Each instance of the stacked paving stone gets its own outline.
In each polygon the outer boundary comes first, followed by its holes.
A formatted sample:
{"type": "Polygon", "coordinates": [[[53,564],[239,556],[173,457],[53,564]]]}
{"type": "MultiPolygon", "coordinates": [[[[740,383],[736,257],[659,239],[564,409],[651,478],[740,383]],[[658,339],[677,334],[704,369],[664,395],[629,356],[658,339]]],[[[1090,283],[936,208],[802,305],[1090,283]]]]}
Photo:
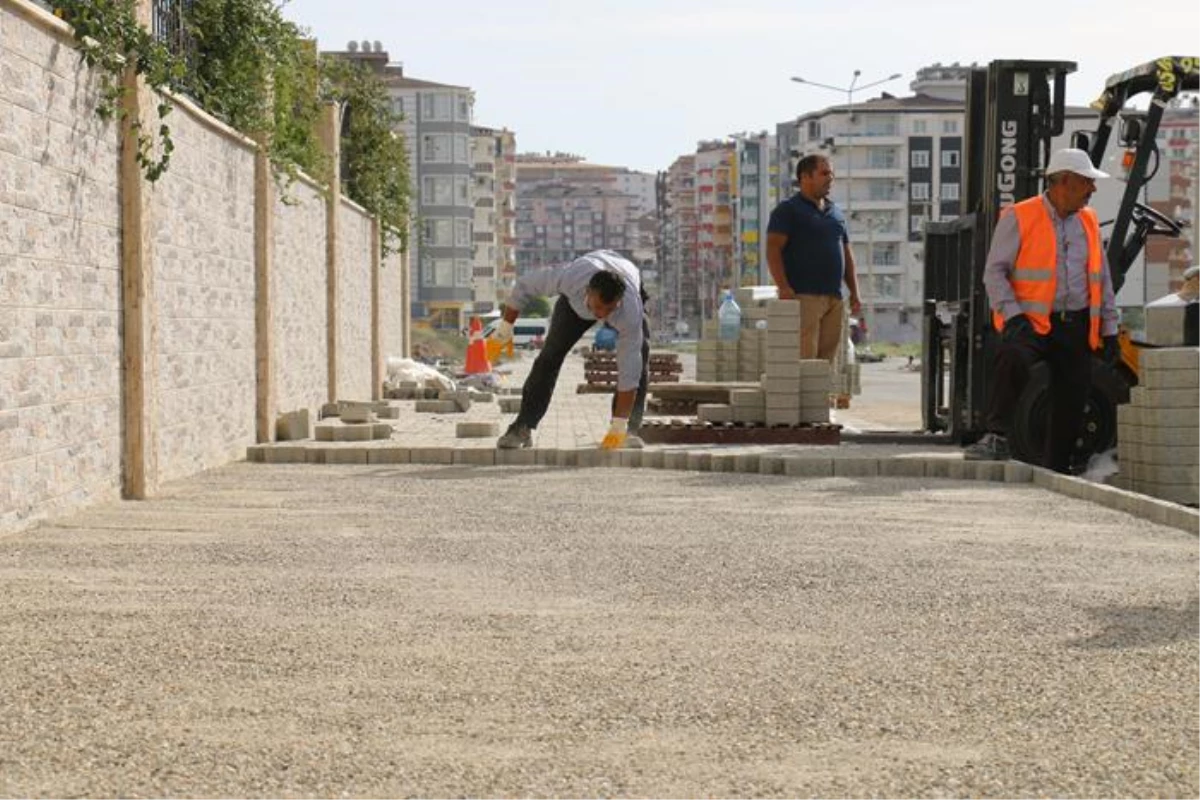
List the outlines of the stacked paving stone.
{"type": "Polygon", "coordinates": [[[799,333],[800,327],[799,302],[795,300],[774,300],[767,303],[767,357],[762,381],[765,395],[765,424],[770,425],[797,425],[800,421],[800,384],[799,333]]]}
{"type": "Polygon", "coordinates": [[[761,389],[731,391],[729,404],[704,404],[697,407],[697,416],[701,421],[715,423],[764,424],[768,426],[791,426],[829,422],[829,397],[831,390],[831,368],[828,362],[821,360],[800,360],[799,355],[799,303],[795,300],[771,300],[766,302],[766,318],[764,370],[761,376],[761,389]]]}
{"type": "Polygon", "coordinates": [[[1118,451],[1119,473],[1115,482],[1122,488],[1185,505],[1200,505],[1200,351],[1194,348],[1141,349],[1140,358],[1140,385],[1131,390],[1131,403],[1118,407],[1118,451]]]}
{"type": "Polygon", "coordinates": [[[390,399],[409,400],[435,400],[443,389],[436,381],[429,381],[423,386],[416,381],[400,381],[396,388],[388,389],[385,396],[390,399]]]}
{"type": "Polygon", "coordinates": [[[766,357],[768,319],[767,318],[767,303],[777,298],[777,289],[773,286],[759,287],[743,287],[736,290],[735,299],[741,310],[741,328],[739,338],[739,346],[737,380],[741,382],[754,382],[759,381],[764,370],[766,357]]]}
{"type": "Polygon", "coordinates": [[[697,382],[732,382],[738,379],[739,341],[720,341],[717,335],[718,327],[715,321],[705,324],[701,340],[698,345],[697,356],[697,382]]]}

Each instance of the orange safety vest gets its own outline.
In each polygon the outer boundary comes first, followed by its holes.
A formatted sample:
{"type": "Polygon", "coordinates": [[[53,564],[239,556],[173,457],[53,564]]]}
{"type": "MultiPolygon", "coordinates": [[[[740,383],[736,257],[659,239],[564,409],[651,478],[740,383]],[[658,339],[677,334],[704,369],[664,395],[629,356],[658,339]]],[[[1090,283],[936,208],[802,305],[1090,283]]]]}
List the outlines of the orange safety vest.
{"type": "MultiPolygon", "coordinates": [[[[1014,204],[1004,212],[1016,214],[1020,237],[1020,247],[1010,278],[1015,297],[1037,333],[1045,336],[1051,330],[1051,313],[1056,293],[1057,271],[1057,250],[1056,235],[1049,211],[1041,195],[1014,204]]],[[[1103,264],[1099,223],[1095,211],[1088,206],[1078,212],[1088,240],[1088,259],[1087,266],[1089,313],[1089,345],[1094,351],[1101,348],[1100,330],[1103,277],[1103,264]]],[[[1002,331],[1005,319],[995,310],[992,320],[997,331],[1002,331]]]]}

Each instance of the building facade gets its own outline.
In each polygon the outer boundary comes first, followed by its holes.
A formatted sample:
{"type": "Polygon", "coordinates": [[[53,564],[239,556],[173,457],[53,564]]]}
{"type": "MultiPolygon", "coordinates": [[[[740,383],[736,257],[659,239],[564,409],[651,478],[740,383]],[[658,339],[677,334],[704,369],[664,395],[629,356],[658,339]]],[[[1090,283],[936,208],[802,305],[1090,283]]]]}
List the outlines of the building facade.
{"type": "Polygon", "coordinates": [[[473,256],[473,309],[477,314],[491,311],[509,295],[515,278],[515,186],[514,177],[515,137],[511,131],[474,126],[472,130],[472,191],[475,213],[472,238],[473,256]]]}
{"type": "Polygon", "coordinates": [[[405,74],[403,64],[392,61],[379,42],[350,42],[345,51],[322,54],[363,64],[377,73],[386,87],[394,112],[401,118],[396,130],[405,136],[409,156],[415,226],[410,242],[410,260],[414,298],[413,317],[429,319],[434,326],[461,327],[463,316],[474,308],[474,237],[475,211],[472,193],[472,156],[471,131],[475,95],[470,88],[411,78],[405,74]]]}

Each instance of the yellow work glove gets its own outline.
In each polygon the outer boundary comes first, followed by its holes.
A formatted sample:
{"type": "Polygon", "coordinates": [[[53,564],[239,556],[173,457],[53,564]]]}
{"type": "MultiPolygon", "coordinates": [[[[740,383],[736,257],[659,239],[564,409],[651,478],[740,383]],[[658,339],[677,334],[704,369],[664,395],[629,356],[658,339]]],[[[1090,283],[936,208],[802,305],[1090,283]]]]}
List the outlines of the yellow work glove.
{"type": "Polygon", "coordinates": [[[626,440],[628,428],[628,419],[614,417],[611,422],[609,429],[601,443],[600,448],[606,450],[612,450],[621,448],[624,444],[626,440]]]}

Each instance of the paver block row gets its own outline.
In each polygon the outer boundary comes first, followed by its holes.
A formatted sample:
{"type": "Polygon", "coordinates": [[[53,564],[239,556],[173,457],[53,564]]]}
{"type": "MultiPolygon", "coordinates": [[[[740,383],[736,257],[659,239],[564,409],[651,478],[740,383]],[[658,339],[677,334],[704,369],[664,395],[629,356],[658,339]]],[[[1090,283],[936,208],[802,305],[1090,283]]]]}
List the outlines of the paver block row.
{"type": "Polygon", "coordinates": [[[486,438],[499,436],[499,423],[490,421],[486,422],[473,421],[471,422],[460,422],[456,423],[456,438],[486,438]]]}
{"type": "Polygon", "coordinates": [[[1200,349],[1194,348],[1142,348],[1139,353],[1139,362],[1141,367],[1146,370],[1165,370],[1200,369],[1200,349]]]}
{"type": "Polygon", "coordinates": [[[1130,402],[1135,406],[1152,409],[1162,408],[1167,409],[1189,408],[1194,409],[1200,406],[1200,396],[1195,388],[1169,389],[1150,389],[1140,386],[1130,389],[1130,402]]]}

